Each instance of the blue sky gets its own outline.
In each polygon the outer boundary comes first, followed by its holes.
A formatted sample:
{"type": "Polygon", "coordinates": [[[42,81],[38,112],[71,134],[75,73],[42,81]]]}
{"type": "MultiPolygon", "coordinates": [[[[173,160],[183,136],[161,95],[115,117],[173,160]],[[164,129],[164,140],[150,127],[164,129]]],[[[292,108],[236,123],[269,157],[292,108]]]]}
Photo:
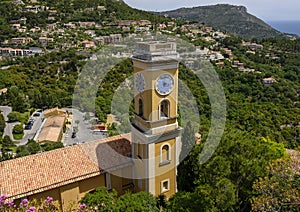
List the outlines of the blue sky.
{"type": "Polygon", "coordinates": [[[162,11],[176,9],[182,7],[188,7],[208,5],[212,5],[216,4],[225,3],[236,5],[242,5],[247,7],[248,12],[266,21],[275,20],[300,20],[300,0],[229,0],[225,1],[215,0],[123,0],[132,7],[145,10],[158,11],[162,11]]]}

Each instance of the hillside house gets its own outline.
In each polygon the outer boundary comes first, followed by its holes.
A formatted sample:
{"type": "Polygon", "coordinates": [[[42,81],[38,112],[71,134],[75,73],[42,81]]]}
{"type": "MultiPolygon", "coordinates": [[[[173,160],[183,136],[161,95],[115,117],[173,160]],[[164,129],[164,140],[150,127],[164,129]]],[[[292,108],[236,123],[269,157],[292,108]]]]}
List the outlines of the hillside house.
{"type": "Polygon", "coordinates": [[[41,37],[40,37],[38,41],[42,46],[48,46],[49,43],[54,41],[54,39],[53,38],[41,37]]]}
{"type": "Polygon", "coordinates": [[[28,5],[23,8],[23,12],[30,12],[37,13],[42,10],[41,6],[37,5],[28,5]]]}
{"type": "Polygon", "coordinates": [[[82,28],[86,28],[95,26],[97,24],[94,22],[79,22],[79,26],[82,28]]]}
{"type": "Polygon", "coordinates": [[[12,38],[11,41],[12,43],[21,45],[25,45],[33,41],[34,40],[30,37],[18,37],[16,38],[12,38]]]}
{"type": "Polygon", "coordinates": [[[52,31],[50,30],[55,30],[57,28],[57,24],[55,23],[51,24],[47,24],[46,29],[52,31]]]}
{"type": "Polygon", "coordinates": [[[141,20],[137,22],[138,25],[143,26],[147,26],[152,24],[151,21],[147,20],[141,20]]]}
{"type": "Polygon", "coordinates": [[[95,48],[96,46],[94,42],[92,41],[85,40],[83,41],[82,42],[83,48],[87,49],[91,48],[95,48]]]}
{"type": "Polygon", "coordinates": [[[33,33],[39,32],[41,29],[40,27],[33,27],[35,28],[31,28],[29,31],[33,33]]]}
{"type": "Polygon", "coordinates": [[[126,26],[133,26],[131,25],[136,26],[138,22],[134,20],[120,20],[116,21],[116,22],[119,27],[126,26]]]}
{"type": "Polygon", "coordinates": [[[16,29],[16,30],[20,28],[21,26],[21,24],[12,24],[11,27],[12,25],[12,29],[16,29]]]}
{"type": "Polygon", "coordinates": [[[262,47],[264,46],[256,43],[246,42],[243,41],[242,46],[247,47],[248,47],[253,50],[255,49],[262,50],[263,50],[264,47],[262,47]]]}
{"type": "Polygon", "coordinates": [[[7,93],[8,89],[6,88],[2,88],[4,89],[0,89],[0,95],[7,93]]]}
{"type": "Polygon", "coordinates": [[[92,37],[96,36],[95,30],[88,30],[84,31],[84,33],[92,37]]]}
{"type": "Polygon", "coordinates": [[[121,42],[122,40],[122,35],[120,34],[112,34],[108,36],[102,36],[104,44],[109,44],[113,43],[112,44],[121,42]]]}
{"type": "Polygon", "coordinates": [[[25,5],[25,3],[21,0],[16,0],[12,2],[12,4],[17,5],[25,5]]]}
{"type": "Polygon", "coordinates": [[[106,7],[104,6],[97,6],[97,10],[102,10],[102,11],[106,10],[106,7]]]}
{"type": "Polygon", "coordinates": [[[65,27],[69,29],[76,29],[76,25],[73,23],[69,22],[69,23],[64,24],[64,28],[65,27]]]}
{"type": "Polygon", "coordinates": [[[32,54],[32,51],[30,49],[26,49],[10,48],[0,48],[0,55],[7,56],[28,56],[32,54]]]}
{"type": "Polygon", "coordinates": [[[276,82],[276,80],[274,78],[270,77],[268,78],[264,78],[262,81],[263,85],[265,86],[269,86],[276,82]]]}

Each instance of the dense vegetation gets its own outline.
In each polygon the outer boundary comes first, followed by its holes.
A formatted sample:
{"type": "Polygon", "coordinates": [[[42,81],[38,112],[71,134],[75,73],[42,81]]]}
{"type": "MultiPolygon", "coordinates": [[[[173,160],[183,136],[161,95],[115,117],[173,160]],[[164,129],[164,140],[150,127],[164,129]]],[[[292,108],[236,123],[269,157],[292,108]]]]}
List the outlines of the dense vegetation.
{"type": "Polygon", "coordinates": [[[111,191],[109,193],[105,187],[100,187],[102,188],[97,188],[94,192],[86,194],[80,201],[80,202],[85,204],[90,210],[96,207],[101,211],[155,211],[159,211],[156,205],[156,198],[149,193],[145,192],[140,192],[132,194],[131,193],[127,193],[119,197],[117,193],[114,189],[111,191]]]}
{"type": "Polygon", "coordinates": [[[6,94],[0,96],[0,100],[3,105],[8,104],[12,107],[14,111],[23,112],[30,108],[41,108],[45,106],[49,108],[59,106],[57,107],[70,106],[72,103],[72,94],[77,78],[78,72],[83,65],[85,61],[80,61],[86,57],[77,54],[73,50],[55,52],[42,56],[18,59],[14,63],[9,69],[1,70],[0,75],[1,80],[0,83],[0,87],[5,87],[10,88],[6,94]],[[61,61],[66,61],[65,63],[61,63],[61,61]]]}
{"type": "Polygon", "coordinates": [[[205,141],[200,145],[196,145],[187,158],[179,165],[178,170],[177,182],[179,191],[170,201],[172,209],[178,208],[181,212],[187,208],[194,212],[199,207],[204,211],[218,211],[223,210],[228,211],[237,210],[248,211],[250,208],[250,199],[254,194],[252,186],[256,179],[266,176],[266,168],[270,162],[285,155],[285,150],[283,144],[278,144],[267,139],[259,139],[239,130],[232,129],[229,123],[220,144],[214,155],[207,163],[199,164],[199,156],[205,144],[205,141]]]}

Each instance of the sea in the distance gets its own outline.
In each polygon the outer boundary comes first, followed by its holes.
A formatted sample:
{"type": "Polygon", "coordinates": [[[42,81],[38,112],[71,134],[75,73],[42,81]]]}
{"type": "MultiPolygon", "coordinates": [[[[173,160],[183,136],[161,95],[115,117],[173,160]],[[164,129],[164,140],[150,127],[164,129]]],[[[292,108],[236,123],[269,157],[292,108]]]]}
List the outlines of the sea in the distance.
{"type": "Polygon", "coordinates": [[[300,36],[300,20],[298,21],[267,21],[265,22],[274,28],[281,32],[293,34],[300,36]]]}

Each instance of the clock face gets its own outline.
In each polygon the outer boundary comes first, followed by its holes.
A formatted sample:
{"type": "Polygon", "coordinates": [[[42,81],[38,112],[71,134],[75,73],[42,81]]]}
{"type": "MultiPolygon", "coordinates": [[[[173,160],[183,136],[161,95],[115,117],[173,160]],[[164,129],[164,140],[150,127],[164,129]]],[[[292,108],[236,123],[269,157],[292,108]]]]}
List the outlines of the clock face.
{"type": "Polygon", "coordinates": [[[142,73],[138,72],[135,77],[135,82],[136,88],[139,92],[143,92],[145,88],[145,79],[142,73]]]}
{"type": "Polygon", "coordinates": [[[174,78],[169,74],[162,74],[157,78],[156,83],[156,91],[161,95],[168,95],[172,90],[174,86],[174,78]]]}

